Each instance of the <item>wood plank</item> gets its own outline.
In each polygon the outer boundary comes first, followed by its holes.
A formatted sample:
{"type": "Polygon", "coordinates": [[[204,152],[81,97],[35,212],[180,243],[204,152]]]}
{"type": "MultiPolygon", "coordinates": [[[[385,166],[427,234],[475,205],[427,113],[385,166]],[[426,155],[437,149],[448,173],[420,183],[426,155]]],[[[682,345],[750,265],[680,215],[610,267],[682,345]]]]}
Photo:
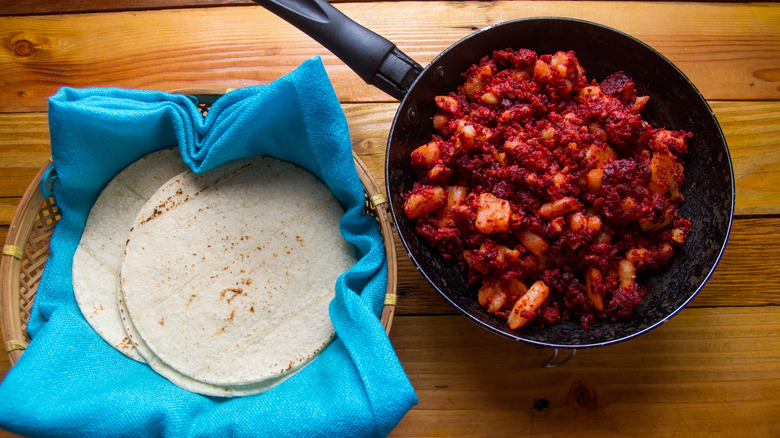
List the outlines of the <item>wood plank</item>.
{"type": "MultiPolygon", "coordinates": [[[[38,171],[49,159],[51,155],[48,122],[46,113],[12,113],[8,114],[0,114],[0,182],[0,199],[8,197],[20,197],[24,192],[38,171]]],[[[0,218],[0,224],[6,224],[6,213],[1,213],[0,218]]]]}
{"type": "MultiPolygon", "coordinates": [[[[715,101],[710,103],[721,125],[727,140],[734,168],[737,195],[736,212],[738,216],[780,214],[780,151],[777,147],[777,140],[780,136],[780,101],[715,101]]],[[[50,157],[48,125],[45,113],[0,114],[0,179],[3,183],[0,187],[0,197],[20,197],[34,176],[50,157]]],[[[384,153],[388,134],[397,107],[397,103],[359,104],[344,103],[343,107],[350,127],[354,150],[361,156],[376,183],[384,188],[384,153]]],[[[7,224],[7,214],[0,213],[0,224],[7,224]]]]}
{"type": "MultiPolygon", "coordinates": [[[[429,436],[482,436],[489,430],[491,436],[566,436],[572,433],[611,436],[634,436],[639,429],[646,436],[739,436],[748,429],[757,436],[776,436],[780,429],[780,418],[775,414],[780,406],[780,309],[776,307],[755,308],[716,308],[686,309],[660,327],[635,339],[610,346],[578,351],[571,361],[559,368],[542,368],[552,350],[512,342],[481,329],[460,316],[396,316],[390,338],[399,358],[417,393],[419,404],[410,410],[390,436],[396,437],[429,436]]],[[[7,359],[0,356],[0,379],[11,369],[7,359]]],[[[16,436],[7,432],[0,432],[0,437],[16,436]]]]}
{"type": "Polygon", "coordinates": [[[462,317],[398,317],[394,323],[390,338],[419,398],[419,405],[412,409],[390,435],[396,437],[430,436],[568,436],[572,434],[594,436],[741,436],[748,431],[753,436],[778,436],[780,429],[780,343],[780,307],[687,309],[657,329],[632,340],[610,346],[578,351],[575,357],[564,366],[550,369],[542,366],[552,351],[511,342],[477,327],[462,317]]]}
{"type": "MultiPolygon", "coordinates": [[[[341,101],[389,100],[387,95],[361,82],[350,70],[311,39],[257,5],[245,6],[42,16],[0,17],[0,37],[11,50],[0,52],[0,70],[9,81],[0,85],[0,112],[44,111],[46,99],[60,87],[114,86],[146,89],[229,88],[266,83],[294,69],[304,60],[320,54],[341,101]]],[[[602,23],[636,36],[661,52],[686,73],[708,99],[780,99],[776,58],[780,50],[780,5],[768,3],[667,3],[662,8],[651,2],[434,2],[339,3],[337,7],[358,22],[395,42],[400,48],[424,65],[452,43],[483,27],[516,18],[551,15],[581,18],[602,23]],[[724,39],[736,42],[724,48],[719,42],[724,39]],[[642,16],[643,20],[624,20],[626,16],[642,16]]]]}
{"type": "Polygon", "coordinates": [[[780,135],[780,105],[776,102],[746,102],[735,105],[729,102],[710,102],[727,140],[734,169],[737,201],[737,209],[740,215],[763,215],[780,213],[780,150],[778,139],[780,135]],[[758,137],[762,140],[755,141],[758,137]]]}
{"type": "MultiPolygon", "coordinates": [[[[107,0],[55,0],[51,1],[35,0],[17,0],[3,6],[4,10],[0,10],[0,15],[36,15],[56,13],[77,13],[123,11],[176,8],[238,5],[248,5],[253,4],[253,0],[119,0],[115,1],[107,0]]],[[[362,0],[330,0],[331,3],[353,2],[362,0]]],[[[713,0],[719,2],[735,2],[726,0],[713,0]]],[[[736,2],[749,2],[749,0],[737,0],[736,2]]]]}
{"type": "Polygon", "coordinates": [[[0,198],[0,222],[1,226],[6,226],[11,223],[14,213],[19,202],[22,198],[13,197],[15,198],[0,198]]]}
{"type": "Polygon", "coordinates": [[[51,1],[29,0],[15,0],[3,5],[0,15],[36,15],[58,13],[78,13],[124,11],[190,7],[224,6],[233,5],[244,5],[253,4],[252,0],[144,0],[140,1],[134,0],[55,0],[51,1]]]}

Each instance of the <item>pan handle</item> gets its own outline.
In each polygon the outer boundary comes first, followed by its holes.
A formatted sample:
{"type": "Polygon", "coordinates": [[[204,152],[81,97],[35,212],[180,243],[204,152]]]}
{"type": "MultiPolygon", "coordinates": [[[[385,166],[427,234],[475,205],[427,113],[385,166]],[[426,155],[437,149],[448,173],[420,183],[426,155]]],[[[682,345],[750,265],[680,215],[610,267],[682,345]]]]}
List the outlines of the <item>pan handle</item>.
{"type": "Polygon", "coordinates": [[[325,0],[253,0],[308,35],[321,44],[344,62],[366,82],[373,85],[397,99],[401,100],[405,95],[416,78],[422,71],[422,67],[396,47],[392,42],[360,25],[346,16],[325,0]]]}

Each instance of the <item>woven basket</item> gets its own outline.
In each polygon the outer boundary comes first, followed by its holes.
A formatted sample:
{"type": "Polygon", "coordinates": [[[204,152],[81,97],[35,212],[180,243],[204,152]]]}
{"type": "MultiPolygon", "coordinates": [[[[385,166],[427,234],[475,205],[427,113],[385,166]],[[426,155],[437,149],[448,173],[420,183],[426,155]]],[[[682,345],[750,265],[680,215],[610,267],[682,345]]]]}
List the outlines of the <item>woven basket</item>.
{"type": "MultiPolygon", "coordinates": [[[[49,240],[60,217],[58,208],[53,198],[44,196],[41,185],[52,163],[48,162],[38,173],[33,181],[29,186],[16,210],[9,229],[0,264],[0,306],[5,348],[12,366],[16,363],[30,340],[26,330],[38,285],[49,255],[49,240]]],[[[358,175],[366,192],[366,204],[364,212],[372,215],[377,219],[384,243],[388,265],[388,281],[381,321],[384,328],[389,334],[395,310],[397,281],[396,255],[391,224],[387,210],[387,198],[372,180],[361,160],[352,152],[358,175]]]]}

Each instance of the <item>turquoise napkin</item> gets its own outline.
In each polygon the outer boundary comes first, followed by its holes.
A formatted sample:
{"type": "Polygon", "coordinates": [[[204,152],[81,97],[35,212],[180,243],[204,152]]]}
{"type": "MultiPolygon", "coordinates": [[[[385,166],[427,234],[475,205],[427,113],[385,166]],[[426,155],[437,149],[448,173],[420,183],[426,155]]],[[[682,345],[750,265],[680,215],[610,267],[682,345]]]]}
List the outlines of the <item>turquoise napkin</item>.
{"type": "Polygon", "coordinates": [[[387,435],[418,400],[379,321],[387,279],[387,266],[382,241],[374,219],[361,213],[364,203],[363,189],[353,165],[349,133],[345,117],[319,58],[314,58],[272,84],[235,90],[216,100],[204,120],[192,98],[160,92],[107,88],[63,89],[50,99],[49,112],[52,153],[57,177],[51,190],[63,214],[50,241],[51,253],[37,295],[28,329],[32,341],[0,386],[0,428],[28,436],[173,436],[240,437],[244,436],[335,437],[387,435]],[[206,397],[180,389],[147,367],[127,358],[104,342],[81,316],[71,286],[72,257],[77,246],[90,209],[104,185],[123,168],[148,153],[177,144],[187,165],[199,173],[233,159],[267,154],[303,166],[325,182],[347,211],[340,225],[345,238],[355,246],[359,258],[355,266],[341,276],[329,312],[339,338],[303,370],[264,394],[235,398],[206,397]]]}

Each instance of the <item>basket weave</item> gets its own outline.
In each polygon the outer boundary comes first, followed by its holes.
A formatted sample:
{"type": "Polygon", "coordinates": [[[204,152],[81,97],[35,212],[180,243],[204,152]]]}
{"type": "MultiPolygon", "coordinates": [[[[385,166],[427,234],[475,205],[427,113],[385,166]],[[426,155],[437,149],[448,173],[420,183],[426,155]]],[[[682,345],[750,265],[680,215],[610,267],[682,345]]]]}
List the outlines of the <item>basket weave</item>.
{"type": "MultiPolygon", "coordinates": [[[[45,197],[41,189],[41,183],[52,163],[48,162],[38,173],[33,181],[29,186],[16,210],[10,225],[0,264],[0,307],[5,346],[11,365],[16,363],[30,340],[26,330],[38,285],[49,254],[49,240],[60,217],[58,208],[53,198],[45,197]]],[[[371,178],[361,160],[353,153],[353,157],[358,175],[363,185],[366,195],[366,205],[364,212],[372,215],[376,218],[383,238],[388,264],[388,281],[381,321],[384,328],[389,333],[395,310],[397,281],[396,255],[391,226],[387,210],[387,198],[378,188],[371,178]]]]}

